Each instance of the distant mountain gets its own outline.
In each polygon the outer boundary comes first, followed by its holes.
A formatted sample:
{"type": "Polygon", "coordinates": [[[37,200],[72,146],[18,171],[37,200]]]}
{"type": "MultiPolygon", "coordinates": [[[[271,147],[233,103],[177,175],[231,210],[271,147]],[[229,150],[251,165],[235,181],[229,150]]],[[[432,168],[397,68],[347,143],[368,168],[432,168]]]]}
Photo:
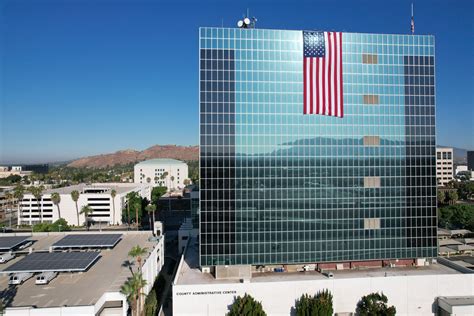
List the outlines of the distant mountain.
{"type": "Polygon", "coordinates": [[[199,156],[199,146],[188,146],[166,145],[156,145],[142,151],[139,151],[131,149],[123,150],[112,153],[86,157],[75,160],[69,163],[67,166],[81,168],[79,167],[92,168],[102,168],[133,163],[145,160],[157,158],[169,158],[189,161],[198,160],[199,156]]]}

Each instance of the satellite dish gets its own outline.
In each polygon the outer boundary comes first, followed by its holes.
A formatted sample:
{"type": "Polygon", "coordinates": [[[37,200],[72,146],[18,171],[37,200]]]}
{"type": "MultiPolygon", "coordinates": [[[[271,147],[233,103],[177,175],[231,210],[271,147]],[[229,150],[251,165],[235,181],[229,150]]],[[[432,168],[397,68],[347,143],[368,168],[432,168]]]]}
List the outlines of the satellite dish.
{"type": "Polygon", "coordinates": [[[245,24],[248,25],[250,24],[250,19],[249,18],[245,18],[244,21],[245,24]]]}
{"type": "Polygon", "coordinates": [[[244,22],[241,20],[240,19],[237,23],[238,27],[242,27],[244,22]]]}

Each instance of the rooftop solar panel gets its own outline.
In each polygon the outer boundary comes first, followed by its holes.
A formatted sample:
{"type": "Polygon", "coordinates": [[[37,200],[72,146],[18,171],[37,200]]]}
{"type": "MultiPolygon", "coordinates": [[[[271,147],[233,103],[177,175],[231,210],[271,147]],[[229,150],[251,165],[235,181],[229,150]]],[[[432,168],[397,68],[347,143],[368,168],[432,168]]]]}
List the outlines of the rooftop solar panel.
{"type": "Polygon", "coordinates": [[[20,245],[26,241],[30,239],[30,237],[28,236],[5,236],[0,237],[0,252],[7,251],[9,251],[20,245]]]}
{"type": "Polygon", "coordinates": [[[2,271],[4,273],[33,272],[44,272],[48,271],[61,272],[79,272],[87,270],[100,256],[100,252],[45,252],[43,253],[32,253],[13,264],[2,271]]]}
{"type": "Polygon", "coordinates": [[[112,248],[118,243],[122,236],[122,234],[71,234],[66,236],[52,245],[53,248],[112,248]]]}

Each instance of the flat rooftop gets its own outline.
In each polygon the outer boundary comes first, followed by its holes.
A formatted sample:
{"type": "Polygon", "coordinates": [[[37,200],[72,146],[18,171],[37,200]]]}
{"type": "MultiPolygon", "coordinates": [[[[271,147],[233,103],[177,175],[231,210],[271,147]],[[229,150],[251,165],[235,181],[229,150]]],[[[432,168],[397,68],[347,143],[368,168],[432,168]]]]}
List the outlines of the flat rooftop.
{"type": "MultiPolygon", "coordinates": [[[[94,193],[91,191],[97,190],[103,190],[102,194],[110,194],[111,190],[115,190],[117,194],[127,193],[128,192],[136,189],[142,187],[147,186],[143,184],[127,183],[100,183],[86,184],[82,183],[84,184],[79,184],[60,188],[50,189],[45,190],[43,194],[46,195],[56,192],[60,194],[69,194],[73,191],[77,191],[82,194],[94,193]],[[90,191],[92,192],[86,192],[90,191]]],[[[26,196],[31,193],[25,193],[26,196]]]]}
{"type": "Polygon", "coordinates": [[[184,162],[174,159],[158,158],[156,159],[152,159],[143,161],[136,164],[136,166],[145,165],[180,165],[185,164],[184,162]]]}
{"type": "MultiPolygon", "coordinates": [[[[334,279],[340,279],[378,277],[431,275],[454,274],[461,274],[460,272],[440,264],[420,267],[369,268],[358,270],[345,270],[331,271],[334,275],[334,279]]],[[[177,271],[176,285],[209,284],[219,284],[240,283],[240,280],[216,280],[213,275],[201,272],[199,268],[199,263],[198,246],[194,238],[190,240],[181,268],[177,271]]],[[[285,272],[281,273],[273,272],[253,273],[250,283],[265,282],[297,281],[318,280],[328,280],[326,276],[316,271],[310,271],[306,272],[285,272]]]]}
{"type": "MultiPolygon", "coordinates": [[[[122,239],[113,249],[101,250],[100,257],[86,272],[78,273],[61,273],[47,285],[36,285],[34,276],[22,284],[16,287],[13,300],[7,307],[20,307],[29,306],[46,307],[94,305],[105,292],[119,292],[121,286],[131,275],[129,268],[122,263],[132,259],[127,256],[130,249],[137,244],[147,248],[151,252],[156,245],[156,241],[149,241],[150,232],[140,231],[122,232],[122,239]]],[[[67,233],[33,235],[31,239],[37,241],[32,245],[34,251],[49,250],[50,246],[64,237],[67,233]]],[[[0,273],[0,293],[10,293],[8,282],[9,276],[5,273],[0,273]]],[[[0,269],[3,270],[23,258],[25,256],[21,255],[4,264],[0,264],[0,269]]],[[[136,266],[131,267],[136,271],[136,266]]]]}

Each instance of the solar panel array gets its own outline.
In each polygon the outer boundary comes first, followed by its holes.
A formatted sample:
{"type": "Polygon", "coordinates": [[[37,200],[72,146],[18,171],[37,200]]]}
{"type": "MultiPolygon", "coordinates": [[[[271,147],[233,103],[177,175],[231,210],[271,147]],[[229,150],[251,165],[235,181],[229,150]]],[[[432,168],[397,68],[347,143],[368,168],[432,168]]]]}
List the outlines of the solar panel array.
{"type": "Polygon", "coordinates": [[[86,270],[99,258],[100,254],[99,252],[45,252],[43,253],[32,253],[23,258],[5,269],[1,272],[7,273],[30,272],[44,272],[48,271],[57,272],[81,272],[86,270]]]}
{"type": "Polygon", "coordinates": [[[122,234],[71,234],[67,235],[52,245],[53,248],[112,248],[118,243],[122,236],[122,234]]]}
{"type": "Polygon", "coordinates": [[[28,236],[7,236],[5,237],[0,237],[0,252],[9,251],[20,245],[26,241],[30,239],[30,237],[28,236]]]}

